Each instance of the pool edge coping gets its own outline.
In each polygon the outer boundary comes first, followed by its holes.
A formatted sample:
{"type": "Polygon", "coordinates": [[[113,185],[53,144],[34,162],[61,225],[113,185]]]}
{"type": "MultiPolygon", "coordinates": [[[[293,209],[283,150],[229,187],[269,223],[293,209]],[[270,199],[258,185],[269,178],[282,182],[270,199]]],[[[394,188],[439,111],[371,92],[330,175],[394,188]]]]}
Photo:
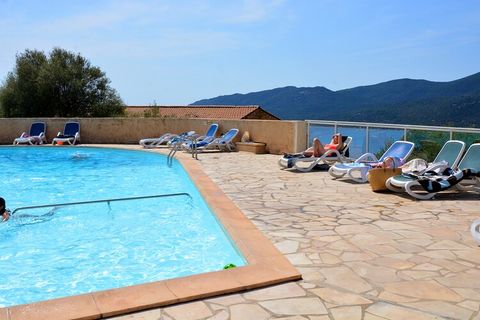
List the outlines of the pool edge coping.
{"type": "MultiPolygon", "coordinates": [[[[118,315],[200,299],[238,292],[280,283],[301,279],[301,275],[288,260],[271,242],[241,211],[208,176],[200,167],[197,161],[187,154],[178,154],[177,158],[210,208],[227,232],[248,263],[246,266],[183,277],[112,289],[48,300],[33,303],[0,308],[0,320],[41,319],[71,319],[75,320],[96,319],[118,315]]],[[[81,145],[87,147],[114,148],[128,150],[145,150],[136,145],[81,145]]],[[[148,152],[166,153],[161,149],[147,149],[148,152]]]]}

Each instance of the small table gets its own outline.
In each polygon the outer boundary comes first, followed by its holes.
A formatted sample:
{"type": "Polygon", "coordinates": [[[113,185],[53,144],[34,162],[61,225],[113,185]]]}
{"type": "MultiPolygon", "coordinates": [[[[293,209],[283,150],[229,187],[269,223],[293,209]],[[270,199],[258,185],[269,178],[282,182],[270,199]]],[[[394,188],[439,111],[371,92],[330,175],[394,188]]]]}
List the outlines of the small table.
{"type": "Polygon", "coordinates": [[[238,151],[242,151],[251,152],[257,154],[262,154],[266,153],[266,145],[265,143],[257,142],[237,142],[236,145],[238,151]]]}

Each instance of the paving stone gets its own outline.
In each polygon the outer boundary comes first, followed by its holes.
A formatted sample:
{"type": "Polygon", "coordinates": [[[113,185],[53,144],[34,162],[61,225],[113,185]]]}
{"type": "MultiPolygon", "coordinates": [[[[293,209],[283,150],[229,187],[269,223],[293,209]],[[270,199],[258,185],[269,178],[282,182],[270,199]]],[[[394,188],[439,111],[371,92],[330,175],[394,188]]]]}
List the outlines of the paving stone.
{"type": "Polygon", "coordinates": [[[388,291],[384,291],[380,293],[381,294],[377,297],[381,300],[389,301],[397,303],[404,302],[414,302],[419,300],[419,299],[395,294],[388,291]]]}
{"type": "Polygon", "coordinates": [[[248,319],[265,320],[270,317],[269,313],[257,304],[237,304],[239,305],[234,305],[230,307],[230,314],[231,320],[243,320],[248,319]]]}
{"type": "Polygon", "coordinates": [[[355,261],[367,261],[373,259],[375,256],[373,254],[362,252],[344,252],[340,257],[340,259],[346,262],[355,261]]]}
{"type": "Polygon", "coordinates": [[[354,272],[363,278],[375,283],[379,283],[392,282],[400,280],[400,279],[396,274],[396,270],[384,267],[372,265],[368,263],[364,262],[349,262],[351,263],[346,263],[354,272]]]}
{"type": "Polygon", "coordinates": [[[296,283],[291,282],[286,284],[278,285],[262,289],[255,290],[248,292],[243,295],[245,299],[252,300],[261,301],[274,299],[278,299],[292,297],[298,297],[306,295],[306,291],[296,283]]]}
{"type": "Polygon", "coordinates": [[[475,289],[457,288],[452,288],[452,290],[453,290],[464,298],[467,299],[475,300],[480,301],[480,292],[473,290],[475,289]]]}
{"type": "Polygon", "coordinates": [[[478,301],[466,300],[465,301],[458,303],[458,306],[468,309],[469,309],[473,311],[478,311],[480,307],[480,303],[478,301]]]}
{"type": "Polygon", "coordinates": [[[113,320],[163,320],[160,309],[153,309],[155,310],[151,310],[143,311],[132,314],[121,316],[110,318],[113,320]]]}
{"type": "Polygon", "coordinates": [[[338,305],[359,305],[368,304],[372,303],[372,301],[363,297],[359,295],[343,291],[340,291],[332,288],[324,287],[325,288],[320,288],[309,290],[321,298],[324,301],[338,305]]]}
{"type": "Polygon", "coordinates": [[[469,247],[454,241],[448,240],[442,240],[437,242],[436,242],[428,247],[428,249],[433,250],[440,250],[444,249],[449,250],[467,250],[471,249],[469,247]]]}
{"type": "Polygon", "coordinates": [[[208,318],[207,320],[228,320],[230,316],[228,312],[224,310],[221,311],[213,316],[208,318]]]}
{"type": "Polygon", "coordinates": [[[371,314],[385,319],[394,320],[404,320],[408,319],[425,320],[430,320],[439,319],[437,316],[427,313],[405,307],[399,306],[383,302],[377,302],[369,307],[365,310],[366,314],[371,314]]]}
{"type": "Polygon", "coordinates": [[[274,300],[260,302],[260,305],[268,310],[273,313],[281,315],[306,315],[325,314],[329,313],[319,298],[311,298],[307,297],[305,298],[297,298],[274,300]]]}
{"type": "Polygon", "coordinates": [[[437,281],[442,284],[448,287],[454,287],[471,288],[480,289],[480,282],[478,276],[465,273],[460,273],[462,274],[458,274],[451,277],[446,277],[436,278],[437,281]]]}
{"type": "Polygon", "coordinates": [[[415,297],[416,298],[430,300],[439,300],[457,302],[464,300],[461,296],[454,291],[434,281],[404,281],[406,282],[389,283],[384,286],[384,289],[389,292],[405,296],[415,297]]]}
{"type": "Polygon", "coordinates": [[[177,305],[170,307],[165,307],[164,312],[174,319],[177,320],[196,320],[201,319],[212,316],[212,312],[211,311],[204,302],[198,301],[199,302],[194,302],[177,305]]]}
{"type": "Polygon", "coordinates": [[[361,307],[357,306],[346,306],[342,307],[329,309],[335,320],[361,320],[362,318],[362,311],[361,307]]]}
{"type": "Polygon", "coordinates": [[[411,269],[416,270],[433,271],[437,271],[441,269],[442,269],[442,267],[429,263],[425,263],[418,265],[411,269]]]}
{"type": "Polygon", "coordinates": [[[328,253],[320,253],[320,258],[322,261],[322,263],[332,265],[342,262],[343,261],[336,256],[332,254],[328,253]]]}
{"type": "Polygon", "coordinates": [[[478,249],[476,248],[477,249],[473,249],[458,251],[454,251],[455,255],[461,259],[466,260],[472,263],[474,263],[478,265],[480,264],[480,256],[478,253],[478,249]]]}
{"type": "Polygon", "coordinates": [[[374,315],[369,313],[365,313],[363,320],[388,320],[388,319],[374,315]]]}
{"type": "Polygon", "coordinates": [[[473,311],[445,302],[441,301],[418,301],[420,302],[409,303],[405,303],[404,305],[444,317],[451,319],[468,319],[473,315],[473,311]]]}
{"type": "Polygon", "coordinates": [[[289,240],[285,240],[274,244],[279,250],[281,252],[284,254],[294,253],[297,252],[297,251],[299,247],[299,242],[297,241],[289,240]]]}
{"type": "Polygon", "coordinates": [[[294,253],[296,254],[291,254],[285,255],[290,262],[295,265],[309,265],[314,263],[307,257],[305,253],[294,253]]]}
{"type": "Polygon", "coordinates": [[[341,287],[353,292],[357,293],[361,293],[372,289],[371,285],[360,277],[350,269],[346,267],[342,266],[341,267],[323,268],[319,270],[325,278],[326,283],[334,286],[341,287]]]}
{"type": "Polygon", "coordinates": [[[245,299],[239,294],[231,294],[233,295],[218,296],[220,297],[213,298],[206,300],[207,301],[205,302],[218,304],[224,306],[228,306],[245,302],[245,299]]]}
{"type": "Polygon", "coordinates": [[[380,257],[373,259],[370,263],[399,270],[407,269],[411,268],[416,265],[412,262],[401,259],[397,259],[388,257],[380,257]]]}
{"type": "Polygon", "coordinates": [[[414,280],[428,280],[440,276],[440,273],[431,271],[423,271],[407,270],[403,270],[398,272],[399,277],[403,279],[414,280]]]}

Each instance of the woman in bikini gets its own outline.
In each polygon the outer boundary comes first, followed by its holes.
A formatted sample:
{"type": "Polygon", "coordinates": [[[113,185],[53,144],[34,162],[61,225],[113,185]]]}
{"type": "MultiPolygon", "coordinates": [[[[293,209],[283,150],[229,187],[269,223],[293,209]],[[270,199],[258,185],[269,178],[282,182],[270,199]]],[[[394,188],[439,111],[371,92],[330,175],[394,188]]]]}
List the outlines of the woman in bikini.
{"type": "Polygon", "coordinates": [[[312,147],[309,148],[303,152],[303,156],[308,157],[319,157],[323,155],[327,150],[341,150],[343,147],[342,135],[339,133],[333,135],[331,140],[329,144],[323,145],[322,144],[318,138],[314,138],[313,141],[312,147]]]}

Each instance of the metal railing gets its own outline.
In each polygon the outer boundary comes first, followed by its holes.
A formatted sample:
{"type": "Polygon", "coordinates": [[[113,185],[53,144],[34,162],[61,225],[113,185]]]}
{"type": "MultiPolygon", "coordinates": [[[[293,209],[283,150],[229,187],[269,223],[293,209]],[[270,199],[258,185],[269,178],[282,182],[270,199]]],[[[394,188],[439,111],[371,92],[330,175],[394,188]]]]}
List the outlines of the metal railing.
{"type": "MultiPolygon", "coordinates": [[[[460,134],[475,134],[476,140],[480,139],[480,129],[476,128],[448,127],[417,125],[396,124],[380,123],[358,122],[340,121],[318,120],[306,120],[307,124],[307,141],[311,143],[312,135],[312,129],[317,128],[331,128],[331,134],[354,129],[358,130],[357,135],[362,136],[360,143],[363,145],[362,152],[376,152],[379,150],[374,150],[379,144],[377,140],[377,146],[372,146],[371,135],[370,133],[375,130],[381,129],[385,129],[385,133],[396,131],[396,136],[400,136],[403,140],[408,140],[409,134],[415,131],[436,132],[444,132],[447,140],[451,140],[460,134]]],[[[330,137],[323,136],[324,141],[330,137]]],[[[358,139],[354,139],[354,143],[358,143],[358,139]]],[[[387,138],[385,136],[385,144],[387,138]]]]}
{"type": "Polygon", "coordinates": [[[193,135],[193,136],[182,139],[173,144],[167,157],[167,164],[170,168],[171,167],[173,163],[173,159],[175,156],[176,152],[182,149],[182,145],[186,142],[190,142],[192,159],[193,158],[197,160],[198,160],[197,139],[200,136],[196,135],[193,135]]]}
{"type": "Polygon", "coordinates": [[[42,208],[59,207],[78,205],[100,203],[106,203],[110,206],[111,202],[132,200],[136,200],[156,198],[160,198],[182,196],[188,196],[191,200],[191,195],[188,193],[171,193],[169,194],[165,194],[145,196],[128,197],[120,198],[103,199],[95,200],[83,201],[63,203],[50,204],[30,206],[21,207],[17,208],[12,211],[12,215],[19,211],[25,210],[42,208]]]}

